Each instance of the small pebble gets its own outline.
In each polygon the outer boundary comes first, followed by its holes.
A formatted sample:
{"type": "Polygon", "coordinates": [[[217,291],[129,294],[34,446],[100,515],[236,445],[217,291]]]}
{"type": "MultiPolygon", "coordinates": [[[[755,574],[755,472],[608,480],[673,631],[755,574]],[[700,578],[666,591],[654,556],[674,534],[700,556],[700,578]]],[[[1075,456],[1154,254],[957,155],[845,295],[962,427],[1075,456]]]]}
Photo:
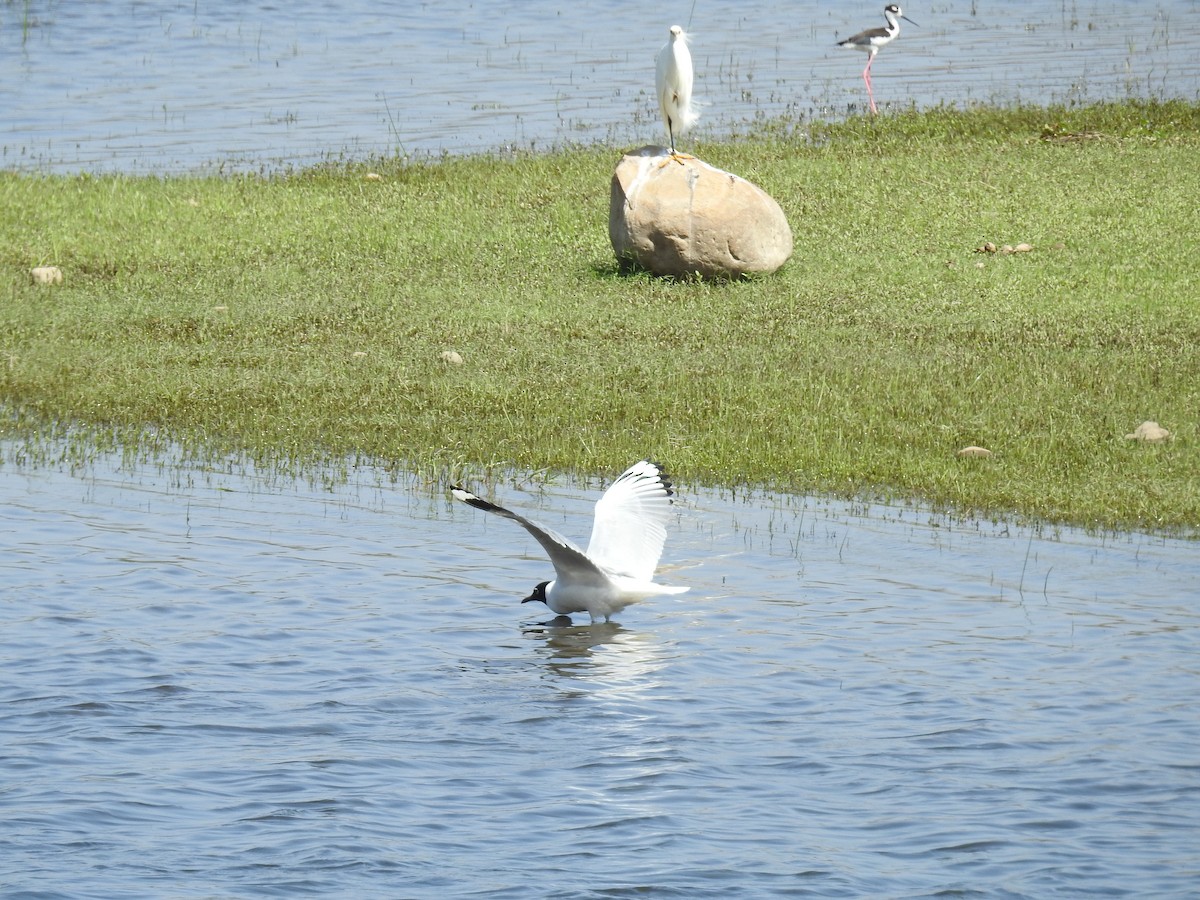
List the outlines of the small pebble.
{"type": "Polygon", "coordinates": [[[1130,434],[1125,435],[1126,440],[1137,440],[1149,443],[1154,443],[1166,441],[1171,437],[1171,433],[1156,422],[1147,420],[1142,423],[1130,434]]]}
{"type": "Polygon", "coordinates": [[[59,284],[63,283],[63,274],[60,268],[56,266],[39,266],[31,269],[30,273],[34,283],[46,285],[59,284]]]}
{"type": "Polygon", "coordinates": [[[956,455],[961,458],[986,458],[992,455],[991,451],[982,447],[972,445],[959,450],[956,455]]]}
{"type": "Polygon", "coordinates": [[[463,358],[458,352],[451,350],[446,350],[439,355],[442,362],[448,365],[459,366],[463,365],[463,358]]]}

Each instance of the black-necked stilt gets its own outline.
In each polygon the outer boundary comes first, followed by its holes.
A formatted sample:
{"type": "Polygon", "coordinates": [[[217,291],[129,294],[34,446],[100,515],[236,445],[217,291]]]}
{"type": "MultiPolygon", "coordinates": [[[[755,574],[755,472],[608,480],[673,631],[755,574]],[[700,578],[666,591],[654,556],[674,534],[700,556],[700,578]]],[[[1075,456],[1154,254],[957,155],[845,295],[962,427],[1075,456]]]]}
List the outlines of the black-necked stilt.
{"type": "Polygon", "coordinates": [[[865,30],[837,43],[840,47],[865,51],[869,54],[868,62],[863,72],[863,77],[867,88],[872,114],[877,113],[870,77],[871,64],[879,50],[898,36],[900,30],[899,19],[904,19],[914,25],[917,24],[904,15],[897,4],[888,4],[883,11],[887,26],[865,30]]]}

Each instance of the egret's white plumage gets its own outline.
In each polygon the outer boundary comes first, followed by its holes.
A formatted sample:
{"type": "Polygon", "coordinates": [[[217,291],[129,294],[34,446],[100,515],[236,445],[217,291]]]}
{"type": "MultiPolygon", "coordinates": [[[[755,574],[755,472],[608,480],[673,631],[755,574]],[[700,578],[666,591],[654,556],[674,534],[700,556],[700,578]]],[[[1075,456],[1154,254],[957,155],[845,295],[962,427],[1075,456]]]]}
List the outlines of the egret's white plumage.
{"type": "Polygon", "coordinates": [[[870,106],[872,113],[877,113],[870,77],[870,69],[878,50],[898,36],[900,30],[899,19],[903,19],[914,25],[917,24],[903,14],[899,5],[889,4],[883,10],[886,26],[865,30],[837,43],[839,47],[863,51],[868,53],[868,62],[862,74],[867,88],[870,106]]]}
{"type": "Polygon", "coordinates": [[[681,135],[695,124],[699,115],[692,102],[692,95],[694,75],[692,59],[688,46],[689,37],[679,25],[670,27],[668,40],[658,53],[656,61],[656,88],[661,112],[668,131],[671,156],[679,159],[674,146],[676,136],[681,135]]]}
{"type": "Polygon", "coordinates": [[[671,510],[672,485],[658,464],[644,460],[628,468],[604,493],[596,505],[592,532],[586,553],[566,538],[533,521],[479,497],[460,487],[451,488],[453,497],[476,508],[512,519],[526,529],[548,554],[555,569],[556,580],[539,583],[522,602],[541,601],[558,614],[589,612],[593,623],[602,617],[606,620],[630,604],[651,595],[683,593],[689,588],[652,583],[666,538],[665,524],[671,510]]]}

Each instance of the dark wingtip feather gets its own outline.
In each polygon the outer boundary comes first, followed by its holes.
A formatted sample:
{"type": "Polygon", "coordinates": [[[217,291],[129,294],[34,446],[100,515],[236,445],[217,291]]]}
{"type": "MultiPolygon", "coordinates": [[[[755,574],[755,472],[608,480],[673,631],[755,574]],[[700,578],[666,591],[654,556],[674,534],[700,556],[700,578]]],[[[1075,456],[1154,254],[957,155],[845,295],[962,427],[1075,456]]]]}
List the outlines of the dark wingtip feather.
{"type": "Polygon", "coordinates": [[[666,494],[669,497],[674,496],[673,483],[666,470],[666,468],[660,461],[647,457],[646,461],[657,469],[659,479],[663,486],[666,494]]]}
{"type": "Polygon", "coordinates": [[[450,493],[457,499],[475,508],[486,511],[492,511],[496,509],[495,505],[477,496],[460,486],[453,486],[450,493]]]}

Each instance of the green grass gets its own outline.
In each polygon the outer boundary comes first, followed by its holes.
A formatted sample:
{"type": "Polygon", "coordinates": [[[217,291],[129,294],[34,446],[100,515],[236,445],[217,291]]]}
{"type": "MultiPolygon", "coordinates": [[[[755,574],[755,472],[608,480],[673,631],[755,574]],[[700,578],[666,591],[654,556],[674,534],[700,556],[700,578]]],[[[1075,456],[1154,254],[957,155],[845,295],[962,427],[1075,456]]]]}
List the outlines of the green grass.
{"type": "Polygon", "coordinates": [[[1193,248],[1200,229],[1200,106],[1128,103],[1078,109],[936,110],[826,125],[771,121],[736,139],[690,148],[706,160],[755,181],[779,201],[794,231],[796,254],[776,275],[720,285],[620,274],[607,239],[609,180],[620,151],[610,148],[571,149],[545,155],[331,166],[272,178],[0,177],[0,400],[13,414],[1,433],[26,433],[47,423],[85,423],[134,433],[153,425],[186,445],[312,465],[349,457],[455,474],[482,466],[616,472],[641,454],[660,456],[683,481],[922,500],[966,514],[1022,516],[1089,526],[1193,532],[1200,523],[1200,266],[1193,248]],[[1123,439],[1144,419],[1156,419],[1176,435],[1166,445],[1142,445],[1123,439]],[[34,286],[27,271],[40,263],[63,268],[63,286],[34,286]],[[973,252],[983,242],[1034,244],[1031,253],[992,256],[973,252]],[[971,443],[990,448],[990,460],[960,460],[954,452],[971,443]],[[438,359],[449,348],[463,355],[461,368],[438,359]]]}

